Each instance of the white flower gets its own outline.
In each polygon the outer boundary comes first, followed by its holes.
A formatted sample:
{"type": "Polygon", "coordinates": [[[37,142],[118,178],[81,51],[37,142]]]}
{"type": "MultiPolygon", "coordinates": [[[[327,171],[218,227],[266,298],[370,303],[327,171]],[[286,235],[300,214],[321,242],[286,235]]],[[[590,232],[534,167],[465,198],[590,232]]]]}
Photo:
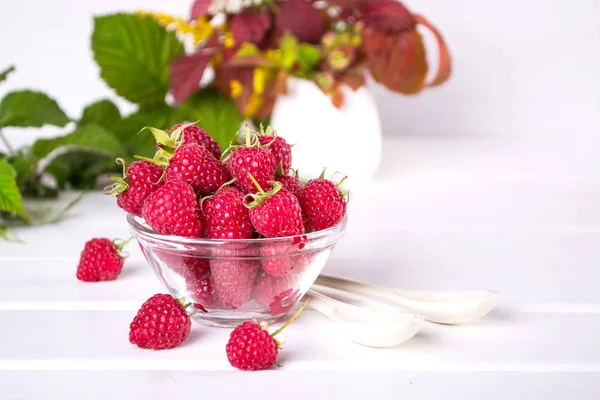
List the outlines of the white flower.
{"type": "Polygon", "coordinates": [[[209,11],[213,14],[221,12],[225,12],[231,14],[237,13],[253,4],[258,5],[262,4],[262,0],[213,0],[212,6],[211,6],[209,11]]]}

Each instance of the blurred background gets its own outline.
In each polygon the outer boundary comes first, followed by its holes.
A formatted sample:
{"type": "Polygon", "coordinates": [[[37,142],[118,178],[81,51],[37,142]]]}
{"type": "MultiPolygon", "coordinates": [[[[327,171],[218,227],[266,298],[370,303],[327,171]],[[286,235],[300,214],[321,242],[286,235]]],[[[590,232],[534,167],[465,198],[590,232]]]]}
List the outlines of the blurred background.
{"type": "MultiPolygon", "coordinates": [[[[600,158],[597,154],[600,143],[600,81],[595,77],[600,68],[600,2],[589,0],[562,3],[537,0],[496,2],[427,0],[404,2],[410,10],[424,15],[436,25],[448,44],[453,62],[453,75],[444,85],[410,96],[393,93],[380,85],[369,83],[381,117],[384,150],[379,170],[373,180],[391,178],[399,187],[398,203],[407,226],[526,230],[581,229],[596,232],[600,223],[600,158]]],[[[188,15],[190,0],[128,0],[76,1],[58,0],[51,2],[4,2],[0,7],[2,17],[0,67],[14,64],[18,69],[0,87],[0,96],[14,89],[34,88],[52,95],[69,116],[78,116],[84,105],[101,98],[112,99],[125,114],[134,107],[118,96],[101,80],[89,46],[94,16],[137,9],[154,10],[182,16],[188,15]]],[[[31,143],[37,135],[51,136],[65,129],[48,127],[38,130],[5,128],[4,133],[14,145],[31,143]]],[[[428,46],[432,43],[431,34],[424,32],[428,46]]]]}

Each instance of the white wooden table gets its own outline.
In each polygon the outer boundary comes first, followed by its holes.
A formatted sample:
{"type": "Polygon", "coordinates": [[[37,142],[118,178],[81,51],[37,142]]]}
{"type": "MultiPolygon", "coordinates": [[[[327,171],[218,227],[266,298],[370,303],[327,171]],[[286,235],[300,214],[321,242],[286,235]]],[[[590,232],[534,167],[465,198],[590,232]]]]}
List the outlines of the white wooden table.
{"type": "Polygon", "coordinates": [[[59,224],[16,231],[26,244],[0,242],[0,399],[106,399],[110,396],[129,399],[202,398],[314,398],[337,398],[375,396],[382,398],[564,399],[600,399],[600,229],[599,213],[586,212],[600,205],[600,184],[585,179],[526,176],[514,171],[489,171],[485,174],[460,167],[460,154],[452,163],[429,169],[400,164],[410,162],[411,142],[389,142],[381,172],[374,181],[355,190],[350,205],[348,231],[326,267],[327,272],[399,287],[447,289],[488,288],[500,290],[503,298],[498,309],[480,322],[463,326],[427,325],[414,339],[393,349],[372,349],[361,347],[341,338],[326,318],[308,309],[284,334],[286,343],[280,357],[281,368],[259,373],[242,373],[230,367],[223,352],[229,331],[194,323],[191,338],[179,348],[157,352],[139,349],[128,342],[128,326],[140,304],[153,293],[165,292],[134,245],[118,281],[90,284],[76,281],[75,270],[81,248],[90,237],[129,237],[124,215],[110,198],[91,193],[59,224]]]}

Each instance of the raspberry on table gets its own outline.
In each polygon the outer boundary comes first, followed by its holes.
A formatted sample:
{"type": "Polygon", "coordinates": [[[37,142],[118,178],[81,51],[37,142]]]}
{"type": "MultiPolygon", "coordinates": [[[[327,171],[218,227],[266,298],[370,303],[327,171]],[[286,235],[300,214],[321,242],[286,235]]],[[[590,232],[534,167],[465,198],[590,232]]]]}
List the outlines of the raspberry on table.
{"type": "Polygon", "coordinates": [[[87,282],[110,281],[115,280],[121,273],[125,257],[120,253],[123,247],[127,242],[116,244],[108,238],[93,238],[86,243],[81,253],[76,275],[77,279],[87,282]]]}
{"type": "Polygon", "coordinates": [[[141,348],[157,350],[174,348],[180,345],[189,335],[191,328],[191,320],[182,303],[171,296],[167,294],[156,294],[144,302],[134,319],[130,325],[129,341],[141,348]]]}
{"type": "Polygon", "coordinates": [[[266,369],[275,364],[281,344],[276,341],[275,337],[295,320],[306,306],[308,302],[305,302],[295,315],[279,329],[271,334],[269,333],[268,329],[260,325],[256,320],[244,322],[238,326],[231,332],[229,340],[226,346],[226,351],[227,357],[231,365],[236,368],[249,371],[266,369]]]}

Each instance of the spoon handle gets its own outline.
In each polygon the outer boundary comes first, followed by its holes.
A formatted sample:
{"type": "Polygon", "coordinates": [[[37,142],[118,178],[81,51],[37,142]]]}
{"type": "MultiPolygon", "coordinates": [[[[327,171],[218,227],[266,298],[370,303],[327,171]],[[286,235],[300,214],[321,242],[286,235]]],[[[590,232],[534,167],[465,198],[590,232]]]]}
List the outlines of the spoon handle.
{"type": "Polygon", "coordinates": [[[359,282],[347,279],[325,275],[320,275],[314,284],[358,294],[373,298],[385,300],[395,305],[422,315],[428,320],[432,322],[447,324],[454,324],[470,322],[485,316],[498,303],[499,293],[492,291],[460,291],[452,292],[405,290],[391,288],[364,282],[359,282]]]}

